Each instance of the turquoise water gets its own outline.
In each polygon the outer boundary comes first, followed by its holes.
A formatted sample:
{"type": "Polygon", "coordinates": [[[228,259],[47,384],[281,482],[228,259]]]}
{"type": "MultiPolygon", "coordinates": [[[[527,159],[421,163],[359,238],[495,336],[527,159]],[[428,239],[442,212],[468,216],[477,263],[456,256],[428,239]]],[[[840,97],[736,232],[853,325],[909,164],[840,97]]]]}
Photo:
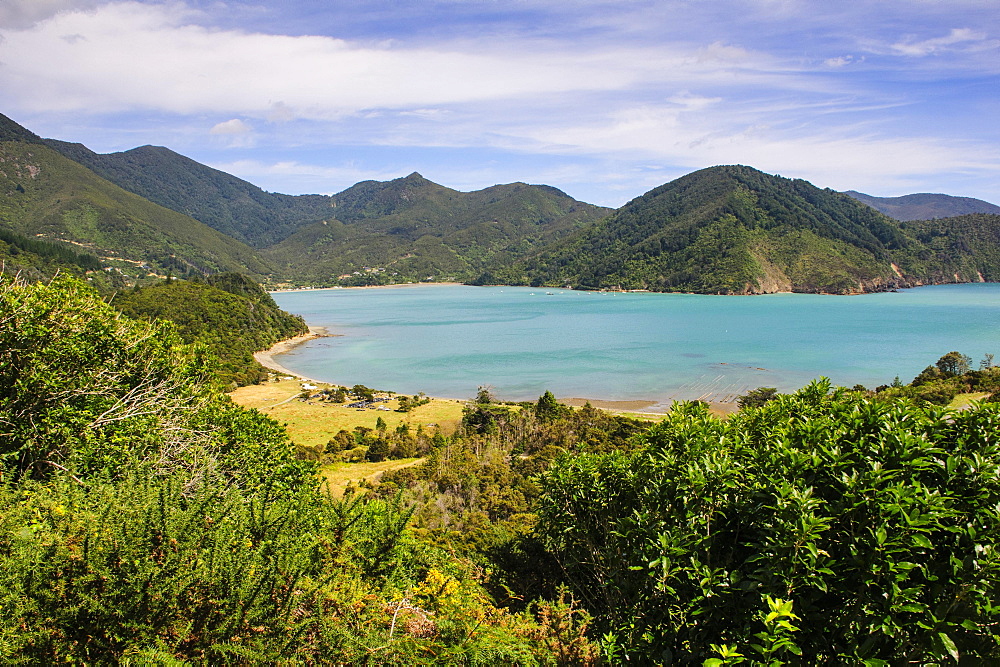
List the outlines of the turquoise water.
{"type": "Polygon", "coordinates": [[[288,368],[323,381],[447,397],[470,398],[485,384],[503,399],[530,401],[548,389],[560,398],[579,397],[614,400],[647,399],[669,404],[674,399],[730,400],[752,388],[768,385],[789,392],[822,375],[843,386],[889,384],[897,374],[905,383],[946,352],[958,350],[978,361],[988,352],[1000,356],[1000,283],[938,286],[859,296],[784,294],[745,297],[641,293],[604,293],[528,288],[435,285],[379,289],[348,289],[277,293],[272,296],[283,309],[303,315],[309,324],[324,326],[339,336],[313,340],[276,359],[288,368]]]}

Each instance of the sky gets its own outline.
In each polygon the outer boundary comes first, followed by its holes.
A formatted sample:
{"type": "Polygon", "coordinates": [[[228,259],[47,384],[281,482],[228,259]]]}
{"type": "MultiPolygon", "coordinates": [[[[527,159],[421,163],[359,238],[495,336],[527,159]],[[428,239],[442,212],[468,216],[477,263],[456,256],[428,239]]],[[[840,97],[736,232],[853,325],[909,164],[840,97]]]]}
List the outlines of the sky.
{"type": "Polygon", "coordinates": [[[1000,202],[1000,0],[429,0],[0,0],[0,112],[43,137],[79,142],[100,153],[158,144],[274,192],[334,194],[364,179],[387,180],[416,173],[463,192],[515,181],[551,185],[582,201],[614,207],[691,171],[720,164],[741,164],[826,187],[884,196],[934,191],[1000,202]]]}

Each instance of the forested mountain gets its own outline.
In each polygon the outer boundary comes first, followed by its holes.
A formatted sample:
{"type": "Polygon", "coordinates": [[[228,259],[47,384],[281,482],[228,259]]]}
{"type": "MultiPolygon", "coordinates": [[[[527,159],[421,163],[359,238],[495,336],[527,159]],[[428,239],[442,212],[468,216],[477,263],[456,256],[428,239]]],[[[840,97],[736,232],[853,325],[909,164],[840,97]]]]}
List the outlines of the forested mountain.
{"type": "Polygon", "coordinates": [[[629,203],[604,220],[546,248],[501,276],[501,282],[529,282],[536,284],[734,294],[746,294],[783,291],[851,293],[942,281],[1000,280],[995,269],[997,221],[988,215],[979,221],[985,228],[976,232],[966,223],[913,224],[911,229],[844,194],[818,188],[807,182],[772,176],[746,166],[723,166],[700,170],[655,189],[629,203]],[[949,233],[963,229],[976,243],[956,241],[949,233]],[[949,240],[928,245],[934,235],[944,235],[949,240]]]}
{"type": "Polygon", "coordinates": [[[163,206],[182,213],[202,222],[216,230],[257,248],[268,246],[285,238],[302,225],[321,220],[330,215],[331,201],[329,197],[318,195],[294,196],[268,192],[236,177],[197,162],[163,147],[145,146],[118,153],[99,154],[78,143],[45,140],[46,144],[122,188],[163,206]]]}
{"type": "MultiPolygon", "coordinates": [[[[417,173],[387,182],[363,181],[333,196],[275,194],[163,148],[148,146],[102,156],[78,144],[43,139],[0,115],[0,224],[24,237],[68,242],[140,277],[150,267],[184,276],[238,270],[276,283],[310,285],[366,285],[431,280],[649,290],[741,294],[787,291],[852,293],[939,282],[1000,281],[1000,216],[987,212],[948,218],[938,214],[993,206],[976,200],[938,195],[914,195],[890,200],[817,188],[806,181],[772,176],[747,166],[721,166],[700,170],[650,191],[615,211],[580,202],[553,187],[512,183],[464,193],[433,183],[417,173]],[[928,218],[901,222],[861,202],[859,198],[900,216],[928,218]]],[[[23,256],[20,266],[45,263],[23,256]]],[[[0,260],[19,252],[0,249],[0,260]]]]}
{"type": "Polygon", "coordinates": [[[248,246],[189,217],[150,202],[111,183],[40,142],[34,135],[4,117],[0,125],[0,228],[25,236],[73,244],[80,250],[93,254],[133,275],[145,274],[147,267],[178,272],[209,273],[227,270],[248,272],[259,276],[270,273],[270,265],[248,246]]]}
{"type": "Polygon", "coordinates": [[[263,367],[252,357],[255,351],[266,349],[277,342],[307,332],[307,327],[302,317],[281,311],[267,292],[247,277],[237,273],[220,273],[201,279],[160,281],[121,292],[111,300],[113,306],[129,317],[151,321],[164,320],[172,322],[185,343],[203,343],[220,359],[218,374],[225,384],[232,382],[238,385],[257,383],[265,376],[263,367]]]}
{"type": "Polygon", "coordinates": [[[389,182],[364,181],[334,196],[332,219],[305,227],[266,252],[283,274],[306,281],[329,281],[330,277],[359,271],[358,282],[397,282],[402,279],[438,279],[469,280],[485,271],[498,270],[548,242],[605,216],[610,210],[577,201],[555,188],[521,183],[499,185],[473,192],[461,192],[440,186],[415,173],[389,182]]]}
{"type": "Polygon", "coordinates": [[[895,197],[877,197],[854,191],[847,191],[846,194],[898,220],[906,221],[953,217],[978,213],[1000,214],[1000,206],[978,199],[940,194],[921,193],[895,197]]]}

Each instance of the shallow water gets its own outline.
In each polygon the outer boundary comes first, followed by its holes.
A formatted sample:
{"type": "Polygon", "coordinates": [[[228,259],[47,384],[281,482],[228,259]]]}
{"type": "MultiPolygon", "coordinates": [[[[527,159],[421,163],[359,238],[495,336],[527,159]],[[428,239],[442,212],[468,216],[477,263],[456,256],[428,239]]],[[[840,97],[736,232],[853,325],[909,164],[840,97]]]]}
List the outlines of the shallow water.
{"type": "Polygon", "coordinates": [[[276,293],[272,296],[283,309],[303,315],[309,324],[326,327],[338,337],[315,339],[275,359],[288,368],[319,380],[437,396],[469,398],[484,384],[505,400],[532,400],[548,389],[557,396],[616,400],[647,399],[667,404],[676,399],[730,400],[750,389],[765,385],[789,392],[823,375],[845,386],[890,384],[897,374],[905,383],[948,351],[957,350],[972,357],[976,366],[985,353],[1000,354],[1000,283],[924,287],[892,293],[851,296],[783,294],[744,297],[645,293],[604,293],[535,288],[434,285],[376,289],[340,289],[276,293]]]}

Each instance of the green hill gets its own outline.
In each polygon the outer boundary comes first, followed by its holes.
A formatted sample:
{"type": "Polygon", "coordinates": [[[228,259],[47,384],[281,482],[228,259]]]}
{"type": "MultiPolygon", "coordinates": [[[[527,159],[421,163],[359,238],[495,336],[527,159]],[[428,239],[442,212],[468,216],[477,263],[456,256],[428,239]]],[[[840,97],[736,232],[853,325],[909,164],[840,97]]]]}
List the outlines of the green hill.
{"type": "Polygon", "coordinates": [[[979,213],[946,218],[902,222],[900,226],[907,233],[915,237],[922,246],[916,251],[914,260],[924,263],[924,281],[929,282],[1000,282],[1000,215],[994,214],[979,213]]]}
{"type": "Polygon", "coordinates": [[[276,342],[306,332],[307,328],[302,318],[280,310],[268,293],[247,277],[234,273],[224,273],[211,276],[204,280],[189,281],[181,280],[161,281],[119,293],[112,301],[112,305],[133,319],[173,321],[184,343],[202,342],[222,360],[219,375],[224,381],[244,385],[258,382],[264,370],[253,358],[253,352],[268,348],[276,342]]]}
{"type": "Polygon", "coordinates": [[[271,272],[271,267],[252,248],[189,217],[155,204],[120,188],[40,142],[37,137],[6,118],[0,120],[0,228],[28,237],[74,244],[78,250],[97,255],[131,275],[144,275],[149,269],[179,273],[208,273],[236,270],[260,276],[271,272]]]}
{"type": "Polygon", "coordinates": [[[719,166],[695,172],[653,190],[625,205],[611,216],[509,269],[507,282],[574,286],[731,294],[749,294],[782,291],[852,293],[930,283],[1000,279],[993,268],[999,247],[995,242],[996,231],[981,231],[975,222],[900,223],[842,193],[821,189],[807,182],[768,175],[746,166],[719,166]]]}
{"type": "Polygon", "coordinates": [[[294,196],[269,192],[229,174],[204,165],[163,147],[145,146],[118,153],[98,154],[82,145],[46,139],[46,144],[120,187],[165,207],[192,217],[221,232],[254,247],[265,247],[286,238],[302,225],[322,220],[330,215],[331,199],[321,195],[294,196]]]}
{"type": "Polygon", "coordinates": [[[979,213],[1000,214],[1000,207],[982,200],[966,197],[959,197],[943,194],[920,193],[896,197],[877,197],[854,191],[847,191],[846,194],[898,220],[909,221],[951,217],[979,213]]]}
{"type": "Polygon", "coordinates": [[[655,189],[625,205],[606,219],[524,263],[522,277],[537,283],[568,284],[593,288],[621,288],[737,294],[781,291],[856,292],[893,284],[896,278],[891,267],[891,253],[907,248],[912,242],[891,219],[842,194],[817,188],[805,181],[780,178],[743,166],[720,166],[698,171],[655,189]]]}
{"type": "Polygon", "coordinates": [[[997,216],[988,212],[941,218],[948,211],[972,211],[985,202],[941,195],[916,195],[890,200],[817,188],[806,181],[772,176],[746,166],[721,166],[700,170],[650,191],[615,211],[576,201],[553,187],[514,183],[464,193],[433,183],[417,173],[387,182],[363,181],[334,196],[275,194],[163,148],[148,146],[102,156],[78,144],[43,139],[0,115],[0,222],[23,236],[71,243],[141,275],[145,265],[182,275],[234,270],[293,284],[328,285],[386,284],[419,280],[451,280],[482,284],[498,283],[737,294],[785,291],[852,293],[940,282],[1000,280],[997,216]],[[893,204],[907,209],[892,209],[898,219],[923,211],[928,219],[902,222],[874,209],[893,204]]]}
{"type": "Polygon", "coordinates": [[[353,280],[363,283],[424,279],[470,280],[492,271],[499,271],[530,252],[606,215],[610,210],[574,200],[555,188],[519,183],[499,185],[466,194],[436,184],[415,173],[389,182],[364,181],[333,197],[333,218],[303,228],[265,253],[274,260],[280,272],[299,280],[325,283],[340,275],[358,273],[353,280]]]}

